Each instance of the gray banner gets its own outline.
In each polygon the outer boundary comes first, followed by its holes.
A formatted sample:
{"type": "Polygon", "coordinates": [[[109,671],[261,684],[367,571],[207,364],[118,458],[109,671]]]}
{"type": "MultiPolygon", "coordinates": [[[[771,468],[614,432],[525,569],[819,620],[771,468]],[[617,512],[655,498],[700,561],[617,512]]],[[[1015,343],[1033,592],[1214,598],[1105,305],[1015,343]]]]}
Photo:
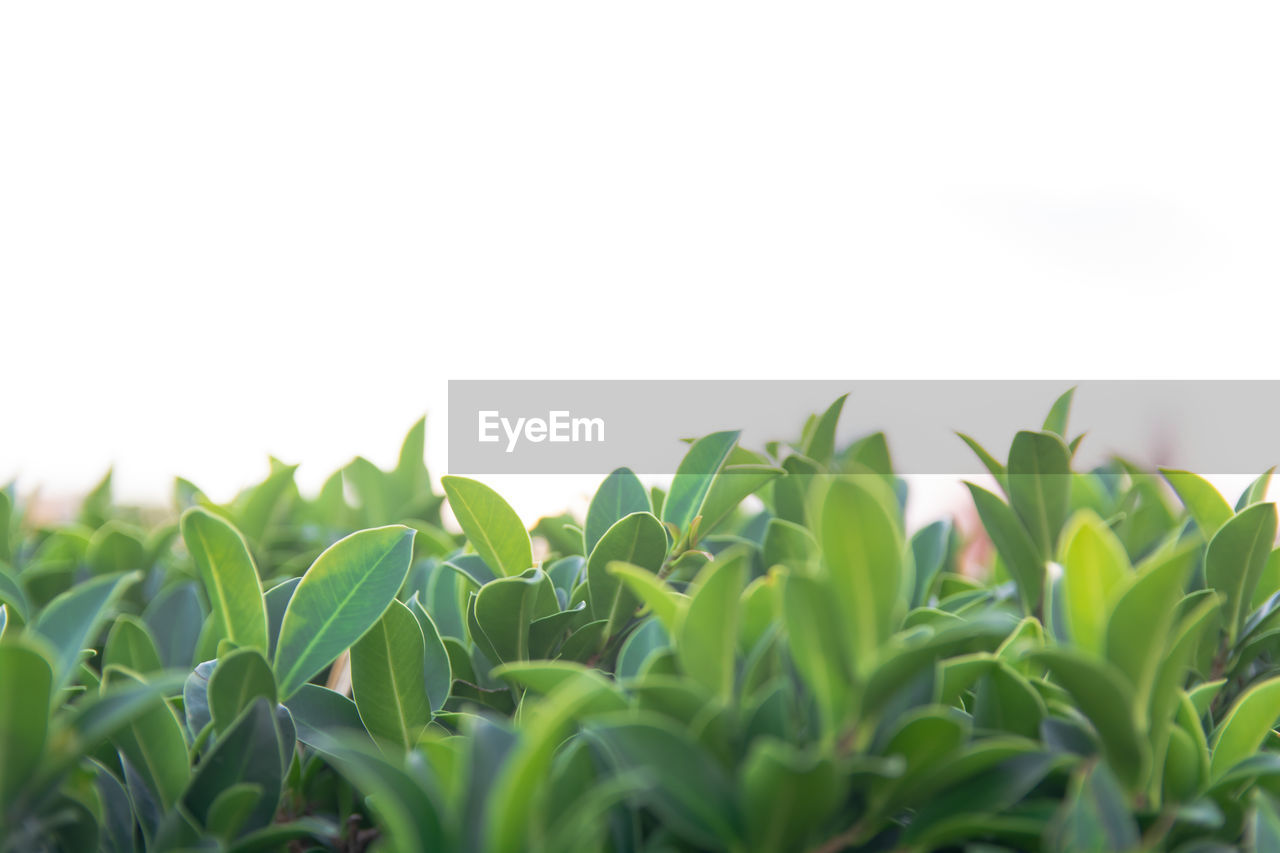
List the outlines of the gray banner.
{"type": "Polygon", "coordinates": [[[849,393],[837,435],[837,446],[874,431],[885,431],[897,472],[909,475],[976,475],[985,470],[954,432],[965,432],[1002,459],[1016,430],[1039,428],[1052,403],[1066,388],[1077,386],[1068,434],[1088,433],[1077,456],[1077,469],[1085,469],[1117,453],[1146,466],[1163,465],[1210,475],[1256,474],[1280,461],[1280,381],[1211,380],[961,381],[937,380],[454,380],[449,382],[448,427],[448,471],[457,474],[603,474],[624,465],[642,474],[673,474],[688,447],[682,440],[721,430],[742,430],[741,445],[757,450],[770,440],[797,441],[807,414],[821,412],[841,394],[849,393]]]}

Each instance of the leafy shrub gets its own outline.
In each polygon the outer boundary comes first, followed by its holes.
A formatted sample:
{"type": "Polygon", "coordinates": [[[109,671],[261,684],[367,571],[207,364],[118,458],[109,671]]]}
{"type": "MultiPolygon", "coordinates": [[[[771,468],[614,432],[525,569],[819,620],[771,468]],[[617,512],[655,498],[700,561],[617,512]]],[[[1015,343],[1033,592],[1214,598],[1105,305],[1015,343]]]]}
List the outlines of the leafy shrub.
{"type": "Polygon", "coordinates": [[[676,851],[1001,850],[1280,849],[1280,759],[1272,726],[1280,716],[1280,556],[1266,473],[1232,506],[1205,480],[1181,470],[1152,475],[1118,458],[1097,470],[1073,473],[1067,393],[1039,431],[1018,432],[1003,464],[968,438],[997,485],[969,490],[996,555],[980,580],[961,572],[962,537],[944,520],[904,536],[905,484],[893,475],[885,437],[872,434],[837,452],[833,439],[843,400],[808,422],[800,441],[751,452],[730,432],[700,438],[666,490],[647,488],[626,468],[605,477],[584,520],[543,519],[533,539],[503,499],[478,481],[448,476],[434,495],[423,463],[423,423],[414,426],[393,471],[358,459],[328,480],[316,498],[300,496],[288,465],[220,507],[180,479],[174,494],[181,519],[156,525],[111,502],[109,475],[70,525],[31,526],[10,489],[0,494],[0,846],[4,851],[113,850],[676,851]],[[464,533],[455,537],[440,524],[446,498],[464,533]]]}

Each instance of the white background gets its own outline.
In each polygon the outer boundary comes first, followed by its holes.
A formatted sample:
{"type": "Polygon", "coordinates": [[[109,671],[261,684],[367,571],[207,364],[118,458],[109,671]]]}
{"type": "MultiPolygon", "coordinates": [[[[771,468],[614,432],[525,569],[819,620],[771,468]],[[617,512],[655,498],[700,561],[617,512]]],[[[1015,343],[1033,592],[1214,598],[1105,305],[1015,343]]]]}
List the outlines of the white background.
{"type": "MultiPolygon", "coordinates": [[[[219,499],[266,472],[266,453],[304,463],[298,477],[309,488],[357,452],[389,465],[402,434],[421,412],[431,412],[429,462],[442,473],[445,379],[499,377],[802,377],[1275,378],[1280,172],[1275,7],[1270,4],[1096,3],[504,3],[166,2],[149,3],[11,3],[0,6],[0,475],[60,496],[88,488],[112,462],[124,498],[161,500],[179,472],[219,499]]],[[[528,519],[572,501],[582,483],[547,481],[502,486],[528,519]]]]}

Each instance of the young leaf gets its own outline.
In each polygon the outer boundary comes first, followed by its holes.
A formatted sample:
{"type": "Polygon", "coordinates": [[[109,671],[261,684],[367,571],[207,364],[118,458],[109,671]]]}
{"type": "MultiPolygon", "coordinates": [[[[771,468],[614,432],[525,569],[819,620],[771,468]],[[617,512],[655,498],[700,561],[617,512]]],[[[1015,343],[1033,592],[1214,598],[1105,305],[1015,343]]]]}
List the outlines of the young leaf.
{"type": "Polygon", "coordinates": [[[1216,489],[1207,481],[1195,474],[1185,471],[1161,468],[1160,472],[1170,484],[1196,523],[1206,541],[1211,540],[1221,527],[1233,515],[1231,507],[1216,489]]]}
{"type": "Polygon", "coordinates": [[[867,476],[839,479],[832,483],[823,503],[821,533],[824,560],[831,578],[831,594],[840,611],[848,658],[859,671],[872,664],[875,650],[898,626],[906,607],[904,577],[908,576],[910,563],[904,560],[905,545],[896,517],[886,504],[892,497],[875,491],[884,482],[877,478],[867,476]]]}
{"type": "Polygon", "coordinates": [[[747,558],[745,553],[723,555],[707,565],[699,575],[686,612],[676,631],[676,652],[683,671],[722,699],[728,700],[733,693],[737,634],[738,601],[746,576],[747,558]]]}
{"type": "Polygon", "coordinates": [[[1073,399],[1076,388],[1072,387],[1056,399],[1044,421],[1042,429],[1046,432],[1054,433],[1065,440],[1067,431],[1068,420],[1073,399]]]}
{"type": "Polygon", "coordinates": [[[370,734],[399,751],[412,749],[431,720],[432,712],[425,681],[425,644],[420,626],[410,609],[397,601],[393,601],[381,618],[351,649],[352,691],[361,718],[370,734]]]}
{"type": "Polygon", "coordinates": [[[477,481],[455,476],[445,476],[442,481],[450,506],[469,541],[493,571],[508,577],[517,575],[534,566],[531,540],[518,515],[495,491],[477,481]]]}
{"type": "Polygon", "coordinates": [[[1084,510],[1076,516],[1064,534],[1062,550],[1064,605],[1067,628],[1073,644],[1096,655],[1102,653],[1107,611],[1111,604],[1113,593],[1127,578],[1131,570],[1128,556],[1123,545],[1107,525],[1092,511],[1084,510]]]}
{"type": "Polygon", "coordinates": [[[155,643],[143,621],[126,613],[117,616],[108,635],[103,654],[102,668],[117,665],[144,675],[161,670],[163,666],[155,643]]]}
{"type": "Polygon", "coordinates": [[[835,400],[814,423],[813,429],[807,436],[801,449],[804,455],[823,465],[829,464],[834,454],[836,429],[842,410],[848,397],[847,392],[835,400]]]}
{"type": "Polygon", "coordinates": [[[182,535],[206,590],[211,608],[212,629],[205,634],[206,649],[215,651],[219,640],[228,639],[240,647],[255,647],[265,655],[268,651],[267,617],[259,577],[244,537],[227,521],[203,508],[197,507],[185,511],[180,522],[182,535]]]}
{"type": "Polygon", "coordinates": [[[1045,562],[1017,516],[1009,507],[994,494],[971,483],[966,483],[982,523],[1005,566],[1013,577],[1025,609],[1029,612],[1034,610],[1040,605],[1044,591],[1045,562]]]}
{"type": "Polygon", "coordinates": [[[1071,454],[1061,437],[1053,433],[1021,431],[1014,438],[1009,455],[1007,479],[1011,506],[1026,527],[1041,556],[1046,557],[1055,553],[1059,533],[1066,519],[1069,507],[1071,454]]]}
{"type": "Polygon", "coordinates": [[[283,617],[274,662],[280,697],[286,700],[354,643],[381,617],[403,584],[410,568],[414,531],[404,526],[393,525],[358,532],[341,539],[321,554],[307,571],[295,590],[283,617]]]}
{"type": "Polygon", "coordinates": [[[661,521],[673,526],[683,534],[688,533],[690,524],[701,512],[714,480],[728,458],[740,435],[738,431],[713,433],[698,440],[691,446],[678,467],[662,508],[661,521]]]}

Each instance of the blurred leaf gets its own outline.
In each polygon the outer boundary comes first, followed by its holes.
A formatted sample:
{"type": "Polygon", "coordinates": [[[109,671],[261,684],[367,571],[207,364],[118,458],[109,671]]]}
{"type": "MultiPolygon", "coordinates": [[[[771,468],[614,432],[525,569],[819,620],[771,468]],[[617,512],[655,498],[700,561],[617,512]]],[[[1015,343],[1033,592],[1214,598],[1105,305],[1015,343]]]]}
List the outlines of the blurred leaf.
{"type": "Polygon", "coordinates": [[[1047,432],[1020,431],[1016,434],[1010,449],[1007,479],[1011,507],[1024,524],[1041,557],[1046,558],[1055,553],[1059,534],[1066,519],[1069,508],[1071,453],[1060,436],[1047,432]]]}
{"type": "Polygon", "coordinates": [[[265,698],[272,707],[276,704],[277,692],[274,676],[268,663],[257,648],[242,648],[233,652],[218,661],[209,678],[207,690],[208,704],[215,731],[219,734],[225,732],[236,718],[258,698],[265,698]]]}
{"type": "Polygon", "coordinates": [[[733,694],[738,609],[736,605],[746,578],[747,562],[745,553],[738,552],[722,556],[707,565],[698,578],[687,609],[675,632],[677,655],[684,673],[726,701],[733,694]]]}
{"type": "Polygon", "coordinates": [[[1205,578],[1207,585],[1223,594],[1225,599],[1224,612],[1229,639],[1234,642],[1245,619],[1255,589],[1275,543],[1277,528],[1276,504],[1264,503],[1251,505],[1223,524],[1209,543],[1205,558],[1205,578]]]}
{"type": "Polygon", "coordinates": [[[117,599],[124,589],[139,580],[139,573],[95,577],[60,594],[39,613],[31,624],[31,630],[49,641],[55,651],[54,686],[55,694],[68,684],[80,661],[81,653],[97,635],[98,630],[107,618],[110,606],[117,599]]]}
{"type": "Polygon", "coordinates": [[[1211,778],[1217,780],[1234,766],[1258,750],[1280,716],[1280,678],[1273,678],[1254,685],[1242,694],[1223,718],[1214,735],[1212,745],[1211,778]]]}
{"type": "Polygon", "coordinates": [[[4,812],[27,784],[43,753],[48,728],[49,712],[52,703],[53,667],[43,652],[29,642],[7,639],[0,643],[0,690],[0,828],[6,823],[4,812]]]}
{"type": "Polygon", "coordinates": [[[1170,484],[1196,523],[1206,541],[1212,539],[1219,529],[1233,514],[1230,505],[1212,485],[1201,477],[1190,472],[1173,469],[1160,468],[1160,472],[1170,484]]]}
{"type": "Polygon", "coordinates": [[[1115,592],[1127,579],[1131,570],[1129,559],[1122,544],[1107,525],[1091,511],[1084,510],[1075,517],[1065,533],[1062,548],[1064,604],[1068,631],[1074,644],[1093,654],[1102,654],[1108,610],[1115,592]]]}

